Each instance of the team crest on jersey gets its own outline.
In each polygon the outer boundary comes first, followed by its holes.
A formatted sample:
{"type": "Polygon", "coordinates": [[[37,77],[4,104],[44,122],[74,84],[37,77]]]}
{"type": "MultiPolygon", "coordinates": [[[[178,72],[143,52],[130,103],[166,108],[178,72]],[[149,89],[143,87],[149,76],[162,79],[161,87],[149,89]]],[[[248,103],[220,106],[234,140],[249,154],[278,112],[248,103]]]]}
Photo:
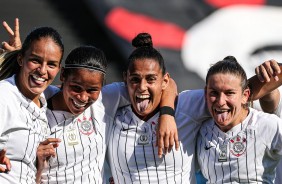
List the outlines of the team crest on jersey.
{"type": "Polygon", "coordinates": [[[247,142],[245,134],[239,135],[238,133],[238,135],[231,139],[230,142],[230,153],[235,156],[238,157],[239,157],[245,153],[246,147],[246,142],[247,142]]]}
{"type": "Polygon", "coordinates": [[[88,135],[92,134],[95,130],[93,126],[92,118],[90,116],[89,118],[83,117],[82,119],[78,118],[77,123],[78,121],[79,131],[82,133],[86,135],[88,135]]]}

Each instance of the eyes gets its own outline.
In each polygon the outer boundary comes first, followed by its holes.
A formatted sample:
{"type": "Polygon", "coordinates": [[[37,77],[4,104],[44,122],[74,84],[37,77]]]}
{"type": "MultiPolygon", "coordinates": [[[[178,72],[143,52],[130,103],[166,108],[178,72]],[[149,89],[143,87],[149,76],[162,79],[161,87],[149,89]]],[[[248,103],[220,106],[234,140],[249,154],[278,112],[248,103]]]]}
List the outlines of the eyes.
{"type": "MultiPolygon", "coordinates": [[[[210,97],[216,97],[220,96],[220,93],[222,93],[215,90],[209,90],[208,93],[210,97]]],[[[224,96],[233,96],[237,93],[236,92],[231,90],[230,91],[226,91],[222,92],[226,95],[224,96]]]]}
{"type": "MultiPolygon", "coordinates": [[[[133,84],[137,84],[141,83],[142,79],[141,77],[137,76],[132,76],[130,77],[129,78],[129,82],[133,84]]],[[[147,83],[152,84],[157,80],[157,76],[153,75],[149,75],[151,76],[146,76],[145,79],[147,82],[147,83]]]]}
{"type": "MultiPolygon", "coordinates": [[[[58,68],[60,64],[59,63],[58,61],[47,61],[47,66],[52,69],[58,68]]],[[[45,62],[40,59],[35,57],[33,58],[29,58],[29,61],[33,63],[34,64],[43,65],[44,63],[45,62]]]]}
{"type": "Polygon", "coordinates": [[[70,87],[70,89],[75,92],[78,93],[82,93],[80,92],[87,91],[85,92],[92,94],[90,93],[95,93],[100,91],[101,89],[99,87],[89,88],[85,90],[82,86],[72,84],[68,86],[70,87]]]}

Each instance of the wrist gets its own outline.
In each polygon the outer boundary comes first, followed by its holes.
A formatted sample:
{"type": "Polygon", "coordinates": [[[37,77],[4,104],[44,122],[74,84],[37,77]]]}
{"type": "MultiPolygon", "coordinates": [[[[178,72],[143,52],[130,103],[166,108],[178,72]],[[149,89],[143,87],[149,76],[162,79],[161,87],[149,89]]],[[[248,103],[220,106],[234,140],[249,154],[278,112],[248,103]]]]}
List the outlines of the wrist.
{"type": "Polygon", "coordinates": [[[174,117],[175,115],[175,111],[172,107],[166,106],[162,106],[164,107],[160,107],[160,115],[159,113],[160,117],[162,115],[170,115],[174,117]]]}

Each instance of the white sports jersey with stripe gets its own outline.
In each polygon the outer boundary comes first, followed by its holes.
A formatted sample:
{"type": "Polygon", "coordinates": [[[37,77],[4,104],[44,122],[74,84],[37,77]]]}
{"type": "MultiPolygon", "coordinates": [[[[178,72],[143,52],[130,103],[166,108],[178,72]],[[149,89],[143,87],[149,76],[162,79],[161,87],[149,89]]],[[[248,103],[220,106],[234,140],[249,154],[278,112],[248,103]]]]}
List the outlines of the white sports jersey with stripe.
{"type": "MultiPolygon", "coordinates": [[[[275,184],[281,184],[282,182],[282,159],[281,159],[276,169],[276,173],[275,184]]],[[[281,118],[282,118],[282,87],[281,85],[278,89],[280,93],[280,99],[278,107],[274,113],[281,118]]]]}
{"type": "Polygon", "coordinates": [[[242,123],[237,125],[227,132],[225,133],[220,130],[212,119],[205,122],[201,127],[197,143],[197,151],[198,161],[204,176],[208,179],[208,183],[273,183],[276,167],[282,154],[282,120],[275,115],[266,113],[250,108],[249,114],[245,120],[242,123]]]}
{"type": "Polygon", "coordinates": [[[200,126],[200,122],[210,117],[207,109],[205,103],[203,90],[193,90],[191,91],[185,91],[179,94],[176,112],[176,119],[180,143],[180,147],[179,151],[173,150],[165,156],[158,158],[157,147],[154,146],[156,142],[156,127],[158,124],[159,113],[156,114],[146,122],[139,119],[132,111],[131,107],[129,106],[119,109],[116,116],[109,143],[108,152],[108,156],[115,184],[144,183],[154,184],[159,183],[163,184],[167,183],[171,184],[175,183],[179,184],[184,183],[195,183],[195,176],[194,155],[196,144],[196,136],[200,126]]]}
{"type": "Polygon", "coordinates": [[[15,84],[15,80],[14,76],[0,82],[0,115],[1,119],[0,134],[0,150],[6,147],[7,151],[6,156],[11,160],[11,171],[8,173],[0,173],[0,184],[21,183],[35,183],[35,177],[36,167],[35,167],[37,147],[41,141],[45,140],[47,134],[48,128],[46,113],[47,105],[44,95],[42,94],[40,98],[43,107],[39,108],[36,104],[22,95],[19,91],[15,84]]]}
{"type": "Polygon", "coordinates": [[[81,183],[85,184],[89,183],[94,184],[106,183],[104,179],[103,180],[105,155],[109,136],[113,122],[113,119],[117,109],[119,106],[128,105],[127,94],[126,89],[122,83],[114,83],[103,88],[96,102],[84,111],[81,115],[75,116],[67,112],[48,110],[47,114],[51,130],[51,135],[49,136],[59,138],[62,140],[56,151],[57,156],[55,158],[51,158],[49,162],[49,167],[43,171],[41,182],[44,183],[81,183]]]}

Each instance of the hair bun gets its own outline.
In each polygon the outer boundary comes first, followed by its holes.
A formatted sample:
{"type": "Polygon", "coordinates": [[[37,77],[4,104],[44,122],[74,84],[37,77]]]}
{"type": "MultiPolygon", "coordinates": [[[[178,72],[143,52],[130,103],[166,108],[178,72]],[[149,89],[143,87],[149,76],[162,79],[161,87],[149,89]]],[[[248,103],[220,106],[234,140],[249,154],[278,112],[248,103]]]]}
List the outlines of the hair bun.
{"type": "Polygon", "coordinates": [[[148,33],[139,33],[132,41],[132,46],[137,47],[135,48],[142,47],[153,47],[153,44],[151,35],[148,33]]]}
{"type": "Polygon", "coordinates": [[[233,56],[227,56],[222,60],[226,61],[226,60],[234,62],[237,62],[236,58],[233,56]]]}

